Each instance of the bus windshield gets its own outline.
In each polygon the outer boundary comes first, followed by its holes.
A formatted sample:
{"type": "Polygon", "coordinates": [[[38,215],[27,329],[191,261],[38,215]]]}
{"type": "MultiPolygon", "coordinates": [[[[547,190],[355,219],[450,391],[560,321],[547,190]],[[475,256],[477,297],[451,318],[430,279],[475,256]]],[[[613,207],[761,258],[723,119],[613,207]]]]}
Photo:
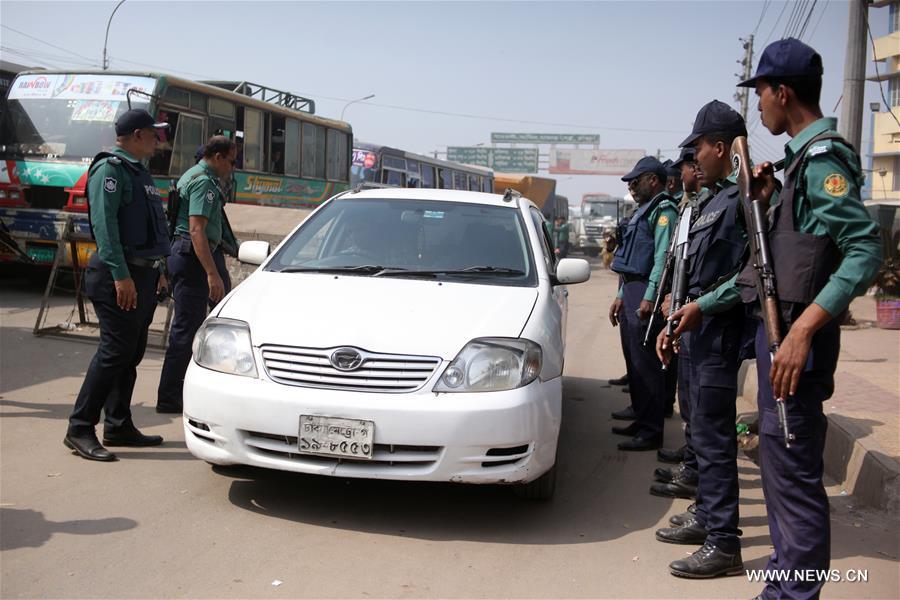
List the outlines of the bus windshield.
{"type": "Polygon", "coordinates": [[[150,77],[98,74],[26,74],[18,77],[10,88],[2,150],[4,154],[20,157],[47,157],[69,159],[81,159],[93,157],[99,149],[109,149],[115,145],[115,133],[112,125],[118,116],[128,109],[127,93],[131,88],[143,93],[131,95],[132,108],[147,108],[149,97],[156,85],[156,80],[150,77]]]}
{"type": "Polygon", "coordinates": [[[364,149],[354,148],[352,153],[351,172],[351,186],[354,187],[359,184],[365,182],[378,182],[378,157],[376,152],[364,149]]]}

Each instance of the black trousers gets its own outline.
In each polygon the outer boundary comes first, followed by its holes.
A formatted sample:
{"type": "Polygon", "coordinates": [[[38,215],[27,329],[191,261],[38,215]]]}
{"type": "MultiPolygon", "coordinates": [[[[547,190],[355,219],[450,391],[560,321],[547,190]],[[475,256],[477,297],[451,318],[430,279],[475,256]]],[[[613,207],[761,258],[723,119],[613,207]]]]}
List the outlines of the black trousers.
{"type": "Polygon", "coordinates": [[[692,382],[698,380],[690,354],[690,331],[682,334],[677,363],[678,397],[679,409],[684,425],[685,448],[683,461],[685,468],[696,474],[698,472],[697,459],[693,449],[691,426],[691,411],[692,405],[691,396],[693,387],[692,382]]]}
{"type": "Polygon", "coordinates": [[[94,253],[85,272],[85,288],[99,320],[101,341],[89,366],[69,421],[68,432],[74,436],[92,432],[100,420],[101,410],[105,413],[105,430],[111,431],[133,425],[130,406],[137,375],[136,368],[144,356],[148,332],[156,307],[156,290],[159,274],[156,269],[128,265],[137,291],[137,309],[126,311],[117,306],[114,282],[108,267],[94,253]]]}
{"type": "MultiPolygon", "coordinates": [[[[172,243],[172,253],[167,261],[174,302],[174,314],[170,329],[168,343],[158,389],[157,406],[176,409],[183,408],[183,384],[185,375],[191,360],[193,338],[205,319],[212,305],[209,301],[209,289],[205,270],[194,252],[191,240],[179,237],[172,243]]],[[[226,294],[231,290],[231,283],[221,248],[213,251],[212,256],[218,272],[224,283],[226,294]]]]}
{"type": "MultiPolygon", "coordinates": [[[[625,329],[626,356],[630,363],[628,371],[629,379],[629,389],[638,429],[637,435],[643,438],[654,438],[663,436],[665,392],[665,376],[655,350],[655,343],[644,346],[643,341],[648,321],[640,319],[636,314],[647,288],[647,281],[636,280],[625,283],[623,287],[623,306],[622,319],[625,329]]],[[[651,339],[655,340],[656,335],[651,335],[651,339]]]]}

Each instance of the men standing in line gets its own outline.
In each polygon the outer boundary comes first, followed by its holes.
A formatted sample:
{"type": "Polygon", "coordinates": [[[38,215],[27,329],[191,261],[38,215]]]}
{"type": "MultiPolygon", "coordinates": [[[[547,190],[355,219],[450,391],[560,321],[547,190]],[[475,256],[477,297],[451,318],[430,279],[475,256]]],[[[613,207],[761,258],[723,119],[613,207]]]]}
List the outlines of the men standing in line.
{"type": "Polygon", "coordinates": [[[612,268],[621,275],[622,284],[610,311],[611,322],[623,325],[623,339],[633,370],[629,372],[629,391],[635,416],[635,421],[625,427],[613,427],[613,433],[632,438],[618,445],[619,450],[637,451],[657,449],[662,445],[665,404],[665,375],[652,347],[644,347],[643,341],[670,239],[677,217],[676,205],[665,191],[666,169],[655,157],[643,157],[636,165],[633,170],[621,179],[627,182],[638,205],[625,230],[621,246],[617,249],[612,268]]]}
{"type": "Polygon", "coordinates": [[[220,180],[230,177],[235,164],[236,148],[234,142],[223,136],[213,136],[204,148],[203,159],[183,175],[178,182],[177,187],[181,200],[168,268],[172,281],[175,312],[171,326],[169,340],[158,389],[157,413],[181,413],[183,408],[183,380],[190,362],[193,338],[206,316],[209,307],[214,306],[230,291],[231,285],[221,245],[224,240],[233,240],[233,233],[229,230],[224,213],[225,196],[220,180]]]}
{"type": "MultiPolygon", "coordinates": [[[[721,306],[724,283],[737,272],[745,253],[745,233],[740,218],[740,195],[733,178],[730,150],[734,138],[748,135],[743,118],[726,104],[715,100],[700,108],[691,134],[680,146],[694,148],[701,183],[718,191],[705,205],[690,231],[688,296],[692,301],[672,317],[681,319],[675,336],[686,330],[697,329],[680,341],[690,354],[689,382],[692,445],[697,459],[699,478],[696,514],[681,525],[657,530],[656,536],[659,541],[680,544],[703,544],[690,557],[672,562],[669,571],[676,576],[702,578],[743,573],[738,522],[738,497],[737,446],[735,429],[737,382],[744,317],[744,310],[732,302],[723,310],[721,306]]],[[[662,331],[656,341],[662,361],[668,361],[671,343],[662,331]]]]}
{"type": "Polygon", "coordinates": [[[161,197],[149,172],[141,162],[153,156],[158,141],[157,130],[168,126],[158,122],[145,110],[133,109],[123,113],[115,123],[116,147],[110,152],[101,152],[94,159],[88,171],[87,193],[91,228],[98,249],[91,257],[85,273],[85,287],[99,320],[100,341],[76,400],[64,441],[65,445],[83,458],[100,461],[114,461],[117,457],[98,442],[95,431],[102,409],[105,413],[103,443],[108,446],[154,446],[162,443],[162,436],[142,434],[133,423],[130,406],[137,375],[136,368],[145,353],[148,330],[155,312],[157,291],[166,286],[165,277],[161,277],[161,260],[169,254],[169,242],[161,197]]]}
{"type": "MultiPolygon", "coordinates": [[[[860,190],[864,180],[858,154],[836,131],[836,119],[823,117],[819,104],[823,67],[820,55],[799,40],[788,38],[769,44],[761,57],[755,77],[739,84],[756,90],[763,125],[775,136],[786,132],[792,139],[786,146],[784,187],[771,220],[769,236],[782,318],[783,340],[772,361],[764,327],[757,327],[756,347],[760,425],[760,467],[773,549],[766,571],[805,569],[828,572],[830,560],[830,528],[828,499],[822,482],[824,445],[827,424],[822,405],[834,392],[834,375],[839,353],[841,319],[853,298],[865,292],[882,260],[877,226],[861,203],[860,190]],[[795,437],[787,449],[775,408],[775,398],[786,400],[788,428],[795,437]]],[[[769,580],[759,598],[818,598],[824,581],[769,580]]],[[[755,169],[755,196],[767,201],[776,189],[771,164],[766,162],[755,169]]],[[[737,278],[743,300],[759,307],[752,264],[737,278]]]]}

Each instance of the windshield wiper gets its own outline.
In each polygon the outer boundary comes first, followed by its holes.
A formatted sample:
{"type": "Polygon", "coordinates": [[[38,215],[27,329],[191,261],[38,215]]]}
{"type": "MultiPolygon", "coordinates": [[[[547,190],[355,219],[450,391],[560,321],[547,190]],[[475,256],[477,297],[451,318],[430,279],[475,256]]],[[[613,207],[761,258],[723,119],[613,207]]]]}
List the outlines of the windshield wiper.
{"type": "Polygon", "coordinates": [[[389,276],[393,275],[406,276],[467,275],[482,275],[482,274],[514,277],[525,275],[524,271],[516,269],[488,266],[475,266],[462,269],[415,270],[391,269],[386,269],[374,276],[389,276]]]}
{"type": "Polygon", "coordinates": [[[307,267],[299,266],[282,268],[277,271],[283,273],[300,273],[304,272],[313,273],[351,273],[363,275],[370,275],[379,274],[385,270],[385,267],[377,265],[358,265],[356,266],[315,267],[307,267]]]}

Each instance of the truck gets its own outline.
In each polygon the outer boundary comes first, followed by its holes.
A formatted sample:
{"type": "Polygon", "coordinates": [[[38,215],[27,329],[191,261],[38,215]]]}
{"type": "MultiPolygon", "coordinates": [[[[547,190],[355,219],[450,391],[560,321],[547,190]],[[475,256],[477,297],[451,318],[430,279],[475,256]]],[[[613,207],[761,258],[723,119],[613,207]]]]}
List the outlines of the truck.
{"type": "Polygon", "coordinates": [[[573,250],[579,250],[592,257],[598,256],[603,248],[605,237],[609,234],[615,234],[616,227],[620,220],[630,215],[634,210],[636,203],[629,197],[617,197],[603,193],[587,193],[582,196],[580,215],[573,221],[573,250]]]}
{"type": "Polygon", "coordinates": [[[494,172],[494,192],[502,195],[507,188],[518,191],[540,208],[542,213],[548,221],[552,222],[557,216],[567,216],[568,206],[566,198],[556,194],[556,179],[524,174],[495,173],[494,172]]]}

